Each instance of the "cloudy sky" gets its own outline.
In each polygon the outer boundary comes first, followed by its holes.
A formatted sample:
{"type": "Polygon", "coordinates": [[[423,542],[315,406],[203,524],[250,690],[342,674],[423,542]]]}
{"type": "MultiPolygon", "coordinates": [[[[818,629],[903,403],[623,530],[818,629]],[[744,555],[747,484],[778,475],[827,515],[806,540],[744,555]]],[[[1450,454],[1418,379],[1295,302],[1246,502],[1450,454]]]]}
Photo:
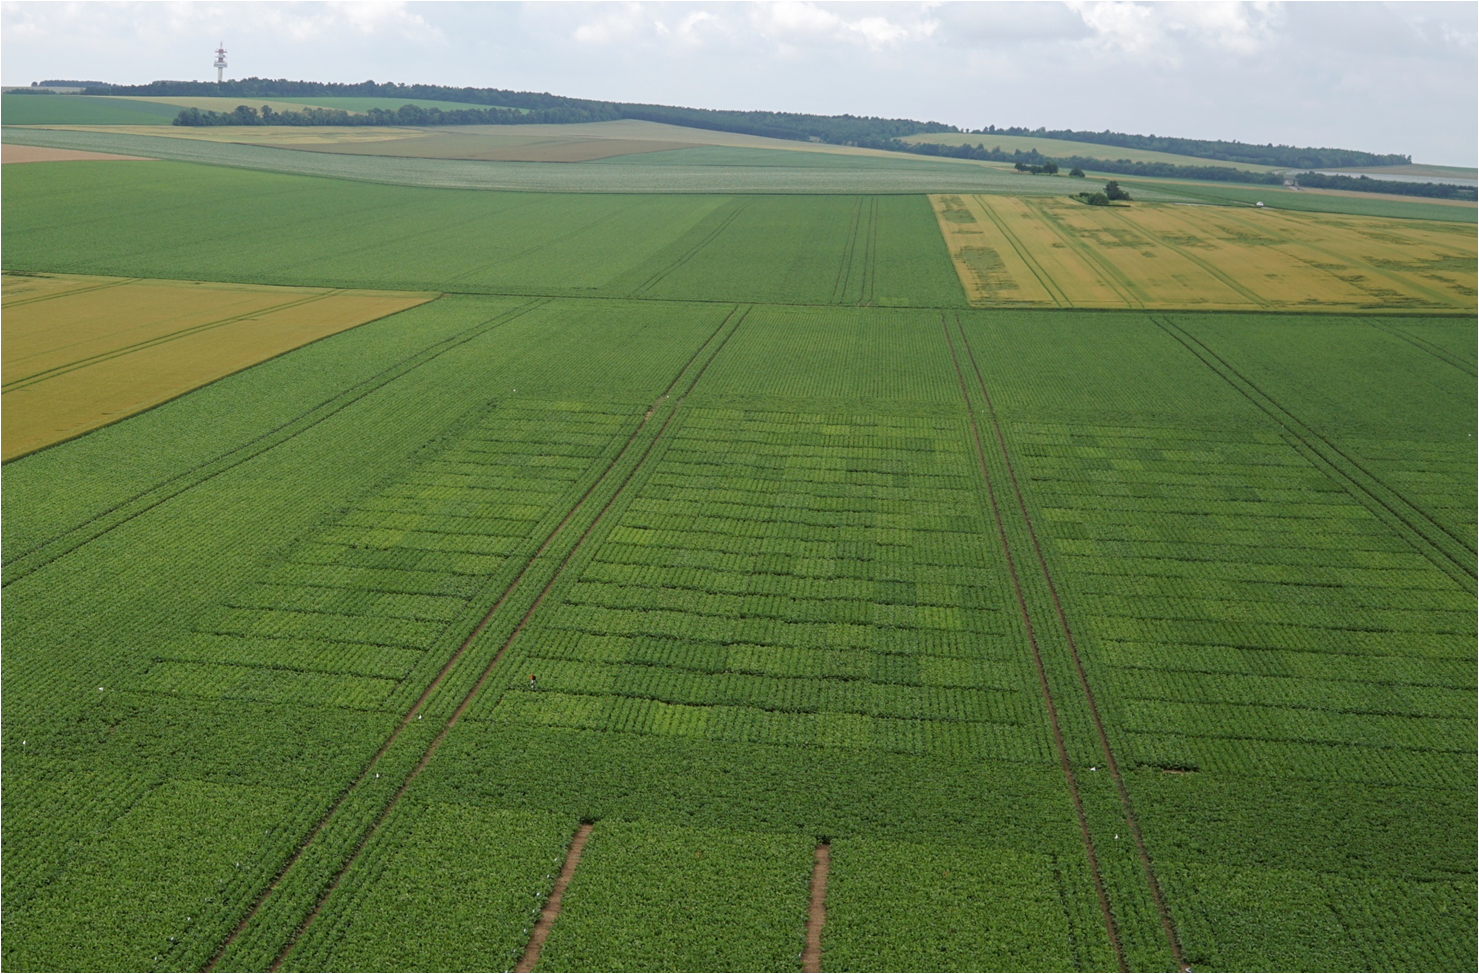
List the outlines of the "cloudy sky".
{"type": "Polygon", "coordinates": [[[913,117],[977,128],[990,124],[1095,129],[1409,153],[1420,162],[1474,166],[1479,145],[1479,3],[812,3],[774,3],[3,3],[0,12],[0,80],[9,85],[60,77],[133,84],[158,79],[212,79],[212,49],[224,39],[232,77],[260,76],[331,81],[386,80],[538,90],[589,98],[712,107],[913,117]]]}

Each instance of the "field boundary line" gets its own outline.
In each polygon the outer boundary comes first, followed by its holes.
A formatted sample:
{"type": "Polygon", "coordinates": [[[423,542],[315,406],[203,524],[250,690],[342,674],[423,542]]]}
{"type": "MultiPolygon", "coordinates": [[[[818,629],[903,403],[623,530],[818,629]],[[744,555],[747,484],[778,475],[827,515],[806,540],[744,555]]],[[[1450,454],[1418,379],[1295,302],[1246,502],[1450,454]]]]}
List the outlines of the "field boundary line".
{"type": "Polygon", "coordinates": [[[514,969],[517,974],[530,974],[536,967],[544,944],[561,910],[563,896],[577,868],[585,846],[593,828],[593,823],[585,822],[579,826],[572,839],[558,875],[530,936],[529,940],[514,969]]]}
{"type": "Polygon", "coordinates": [[[1376,318],[1366,318],[1366,323],[1399,339],[1458,369],[1471,377],[1479,378],[1479,373],[1473,364],[1451,358],[1449,353],[1434,344],[1391,326],[1382,323],[1376,318]]]}
{"type": "Polygon", "coordinates": [[[1066,294],[1028,252],[1025,247],[1015,235],[1009,231],[1000,215],[994,212],[990,204],[982,198],[983,194],[972,194],[980,209],[995,226],[1055,304],[1060,308],[1075,308],[1074,304],[1068,299],[1066,294]]]}
{"type": "Polygon", "coordinates": [[[849,226],[847,239],[840,260],[829,304],[838,305],[843,303],[851,273],[851,267],[857,232],[860,211],[867,197],[859,195],[855,200],[849,226]]]}
{"type": "Polygon", "coordinates": [[[300,298],[269,307],[187,327],[174,332],[94,355],[13,380],[0,390],[7,393],[16,390],[105,361],[121,357],[220,327],[256,317],[273,314],[314,303],[345,292],[349,289],[334,288],[323,293],[300,298]]]}
{"type": "Polygon", "coordinates": [[[805,945],[802,955],[802,971],[806,974],[820,974],[822,961],[821,935],[826,921],[825,901],[830,867],[830,841],[824,840],[816,845],[810,888],[809,908],[805,936],[805,945]]]}
{"type": "MultiPolygon", "coordinates": [[[[4,588],[67,555],[163,503],[290,440],[401,377],[454,349],[553,301],[543,297],[518,306],[420,350],[238,446],[167,478],[4,562],[5,572],[0,588],[4,588]],[[31,566],[32,557],[53,546],[66,543],[69,536],[85,535],[74,544],[31,566]]],[[[264,364],[281,354],[242,368],[239,372],[264,364]]],[[[205,387],[200,386],[172,398],[178,398],[205,387]]],[[[40,449],[48,449],[68,440],[63,440],[40,449]]],[[[80,432],[75,439],[97,429],[80,432]]],[[[307,345],[280,353],[286,355],[307,345]]],[[[149,408],[159,408],[171,398],[149,408]]],[[[393,312],[374,321],[401,313],[393,312]]],[[[134,413],[119,422],[142,413],[134,413]]]]}
{"type": "Polygon", "coordinates": [[[144,278],[124,278],[100,284],[90,285],[42,295],[38,295],[28,298],[18,298],[11,302],[0,304],[0,311],[25,306],[59,298],[72,296],[120,286],[145,280],[144,278]]]}
{"type": "Polygon", "coordinates": [[[1452,578],[1455,567],[1462,575],[1461,583],[1472,592],[1477,573],[1471,559],[1475,551],[1465,540],[1455,536],[1419,507],[1368,470],[1363,465],[1305,423],[1239,372],[1205,343],[1163,315],[1152,315],[1149,319],[1269,417],[1279,423],[1283,430],[1321,458],[1347,492],[1389,524],[1392,517],[1408,530],[1397,532],[1438,568],[1452,578]],[[1456,546],[1470,558],[1459,557],[1432,534],[1456,546]],[[1365,483],[1347,467],[1356,469],[1371,484],[1365,483]],[[1433,557],[1433,551],[1452,564],[1448,566],[1433,557]],[[1413,541],[1413,535],[1427,545],[1413,541]],[[1381,517],[1378,507],[1388,515],[1381,517]]]}
{"type": "Polygon", "coordinates": [[[1003,460],[1061,629],[1069,649],[1079,683],[1085,697],[1106,764],[1115,783],[1127,823],[1141,860],[1144,873],[1177,969],[1186,969],[1181,947],[1124,781],[1112,748],[1084,666],[1023,495],[996,411],[967,335],[957,314],[957,328],[977,379],[978,387],[985,402],[1003,460]]]}
{"type": "Polygon", "coordinates": [[[639,299],[642,294],[654,287],[672,273],[685,264],[724,233],[729,227],[753,202],[753,198],[746,198],[733,208],[727,216],[723,218],[719,225],[712,230],[680,256],[658,271],[641,284],[633,288],[626,296],[630,299],[639,299]]]}
{"type": "Polygon", "coordinates": [[[617,465],[659,407],[699,356],[738,314],[738,319],[710,354],[685,391],[667,412],[662,424],[635,463],[555,569],[536,599],[422,754],[419,760],[359,839],[352,852],[321,891],[312,908],[279,952],[269,969],[279,969],[351,867],[461,717],[560,578],[566,568],[638,472],[671,423],[682,402],[748,315],[749,308],[732,310],[688,360],[647,412],[617,455],[526,564],[493,606],[467,637],[359,775],[337,799],[264,890],[204,970],[213,970],[230,946],[356,788],[366,781],[375,766],[489,623],[530,569],[580,508],[617,465]]]}
{"type": "Polygon", "coordinates": [[[1075,812],[1106,931],[1121,971],[1127,971],[1128,967],[1108,899],[1087,819],[1067,752],[1057,712],[1021,584],[1007,538],[1004,522],[996,499],[974,410],[946,319],[942,314],[941,323],[966,409],[980,469],[986,488],[998,535],[1027,637],[1032,658],[1049,719],[1052,736],[1075,812]]]}

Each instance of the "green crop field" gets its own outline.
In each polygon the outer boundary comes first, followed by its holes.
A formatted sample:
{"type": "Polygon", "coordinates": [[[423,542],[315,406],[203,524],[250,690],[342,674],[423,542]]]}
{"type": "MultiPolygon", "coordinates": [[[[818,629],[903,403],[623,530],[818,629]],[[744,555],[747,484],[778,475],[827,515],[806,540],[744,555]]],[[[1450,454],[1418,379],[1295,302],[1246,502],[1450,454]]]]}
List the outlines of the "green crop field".
{"type": "MultiPolygon", "coordinates": [[[[922,192],[537,193],[404,185],[177,161],[8,164],[3,187],[5,273],[425,291],[437,299],[321,339],[3,467],[4,759],[1,962],[10,970],[1474,970],[1476,954],[1476,485],[1474,320],[1377,303],[1358,314],[970,308],[930,201],[922,192]]],[[[1421,267],[1474,273],[1469,241],[1421,267]]],[[[757,154],[703,169],[775,177],[757,154]]],[[[621,173],[633,165],[528,164],[621,173]]]]}
{"type": "Polygon", "coordinates": [[[6,125],[168,125],[179,112],[179,107],[151,102],[69,95],[0,94],[0,119],[6,125]]]}

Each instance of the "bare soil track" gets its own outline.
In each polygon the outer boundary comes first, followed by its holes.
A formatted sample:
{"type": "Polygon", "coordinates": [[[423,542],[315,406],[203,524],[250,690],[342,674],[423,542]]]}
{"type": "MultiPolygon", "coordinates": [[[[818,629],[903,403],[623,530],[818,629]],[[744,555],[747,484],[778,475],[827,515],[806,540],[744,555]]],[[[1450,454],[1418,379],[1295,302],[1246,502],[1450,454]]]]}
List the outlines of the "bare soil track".
{"type": "Polygon", "coordinates": [[[1041,653],[1007,537],[1004,521],[995,495],[973,406],[947,321],[942,314],[941,323],[964,402],[982,476],[1023,624],[1049,720],[1055,747],[1074,808],[1107,934],[1121,971],[1128,971],[1128,966],[1105,889],[1097,855],[1076,781],[1067,752],[1054,699],[1048,683],[1041,653]]]}
{"type": "Polygon", "coordinates": [[[542,948],[561,909],[563,895],[578,866],[584,847],[593,827],[592,823],[583,823],[575,833],[558,876],[533,930],[528,944],[515,969],[518,974],[529,974],[537,965],[542,948]]]}
{"type": "Polygon", "coordinates": [[[1151,894],[1178,971],[1185,967],[1179,942],[1125,785],[1111,746],[1079,652],[1021,490],[999,420],[972,348],[957,315],[956,326],[976,377],[979,390],[986,403],[1003,462],[1006,466],[1017,502],[1073,662],[1080,686],[1084,694],[1106,764],[1115,783],[1128,827],[1138,852],[1151,894]]]}
{"type": "Polygon", "coordinates": [[[823,841],[816,846],[814,868],[811,884],[809,910],[806,932],[805,947],[802,956],[802,970],[808,974],[821,974],[821,935],[826,919],[825,899],[830,863],[830,843],[823,841]]]}

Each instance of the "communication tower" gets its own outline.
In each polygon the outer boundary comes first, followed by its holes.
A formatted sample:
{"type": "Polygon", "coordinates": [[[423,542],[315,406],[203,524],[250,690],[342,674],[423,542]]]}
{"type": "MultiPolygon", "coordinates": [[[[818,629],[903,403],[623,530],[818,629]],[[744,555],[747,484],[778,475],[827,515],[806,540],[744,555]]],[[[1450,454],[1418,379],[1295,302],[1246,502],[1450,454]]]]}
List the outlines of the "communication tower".
{"type": "Polygon", "coordinates": [[[218,84],[222,82],[224,69],[227,67],[226,56],[226,52],[223,41],[220,46],[215,52],[216,56],[214,64],[218,74],[217,80],[218,84]]]}

